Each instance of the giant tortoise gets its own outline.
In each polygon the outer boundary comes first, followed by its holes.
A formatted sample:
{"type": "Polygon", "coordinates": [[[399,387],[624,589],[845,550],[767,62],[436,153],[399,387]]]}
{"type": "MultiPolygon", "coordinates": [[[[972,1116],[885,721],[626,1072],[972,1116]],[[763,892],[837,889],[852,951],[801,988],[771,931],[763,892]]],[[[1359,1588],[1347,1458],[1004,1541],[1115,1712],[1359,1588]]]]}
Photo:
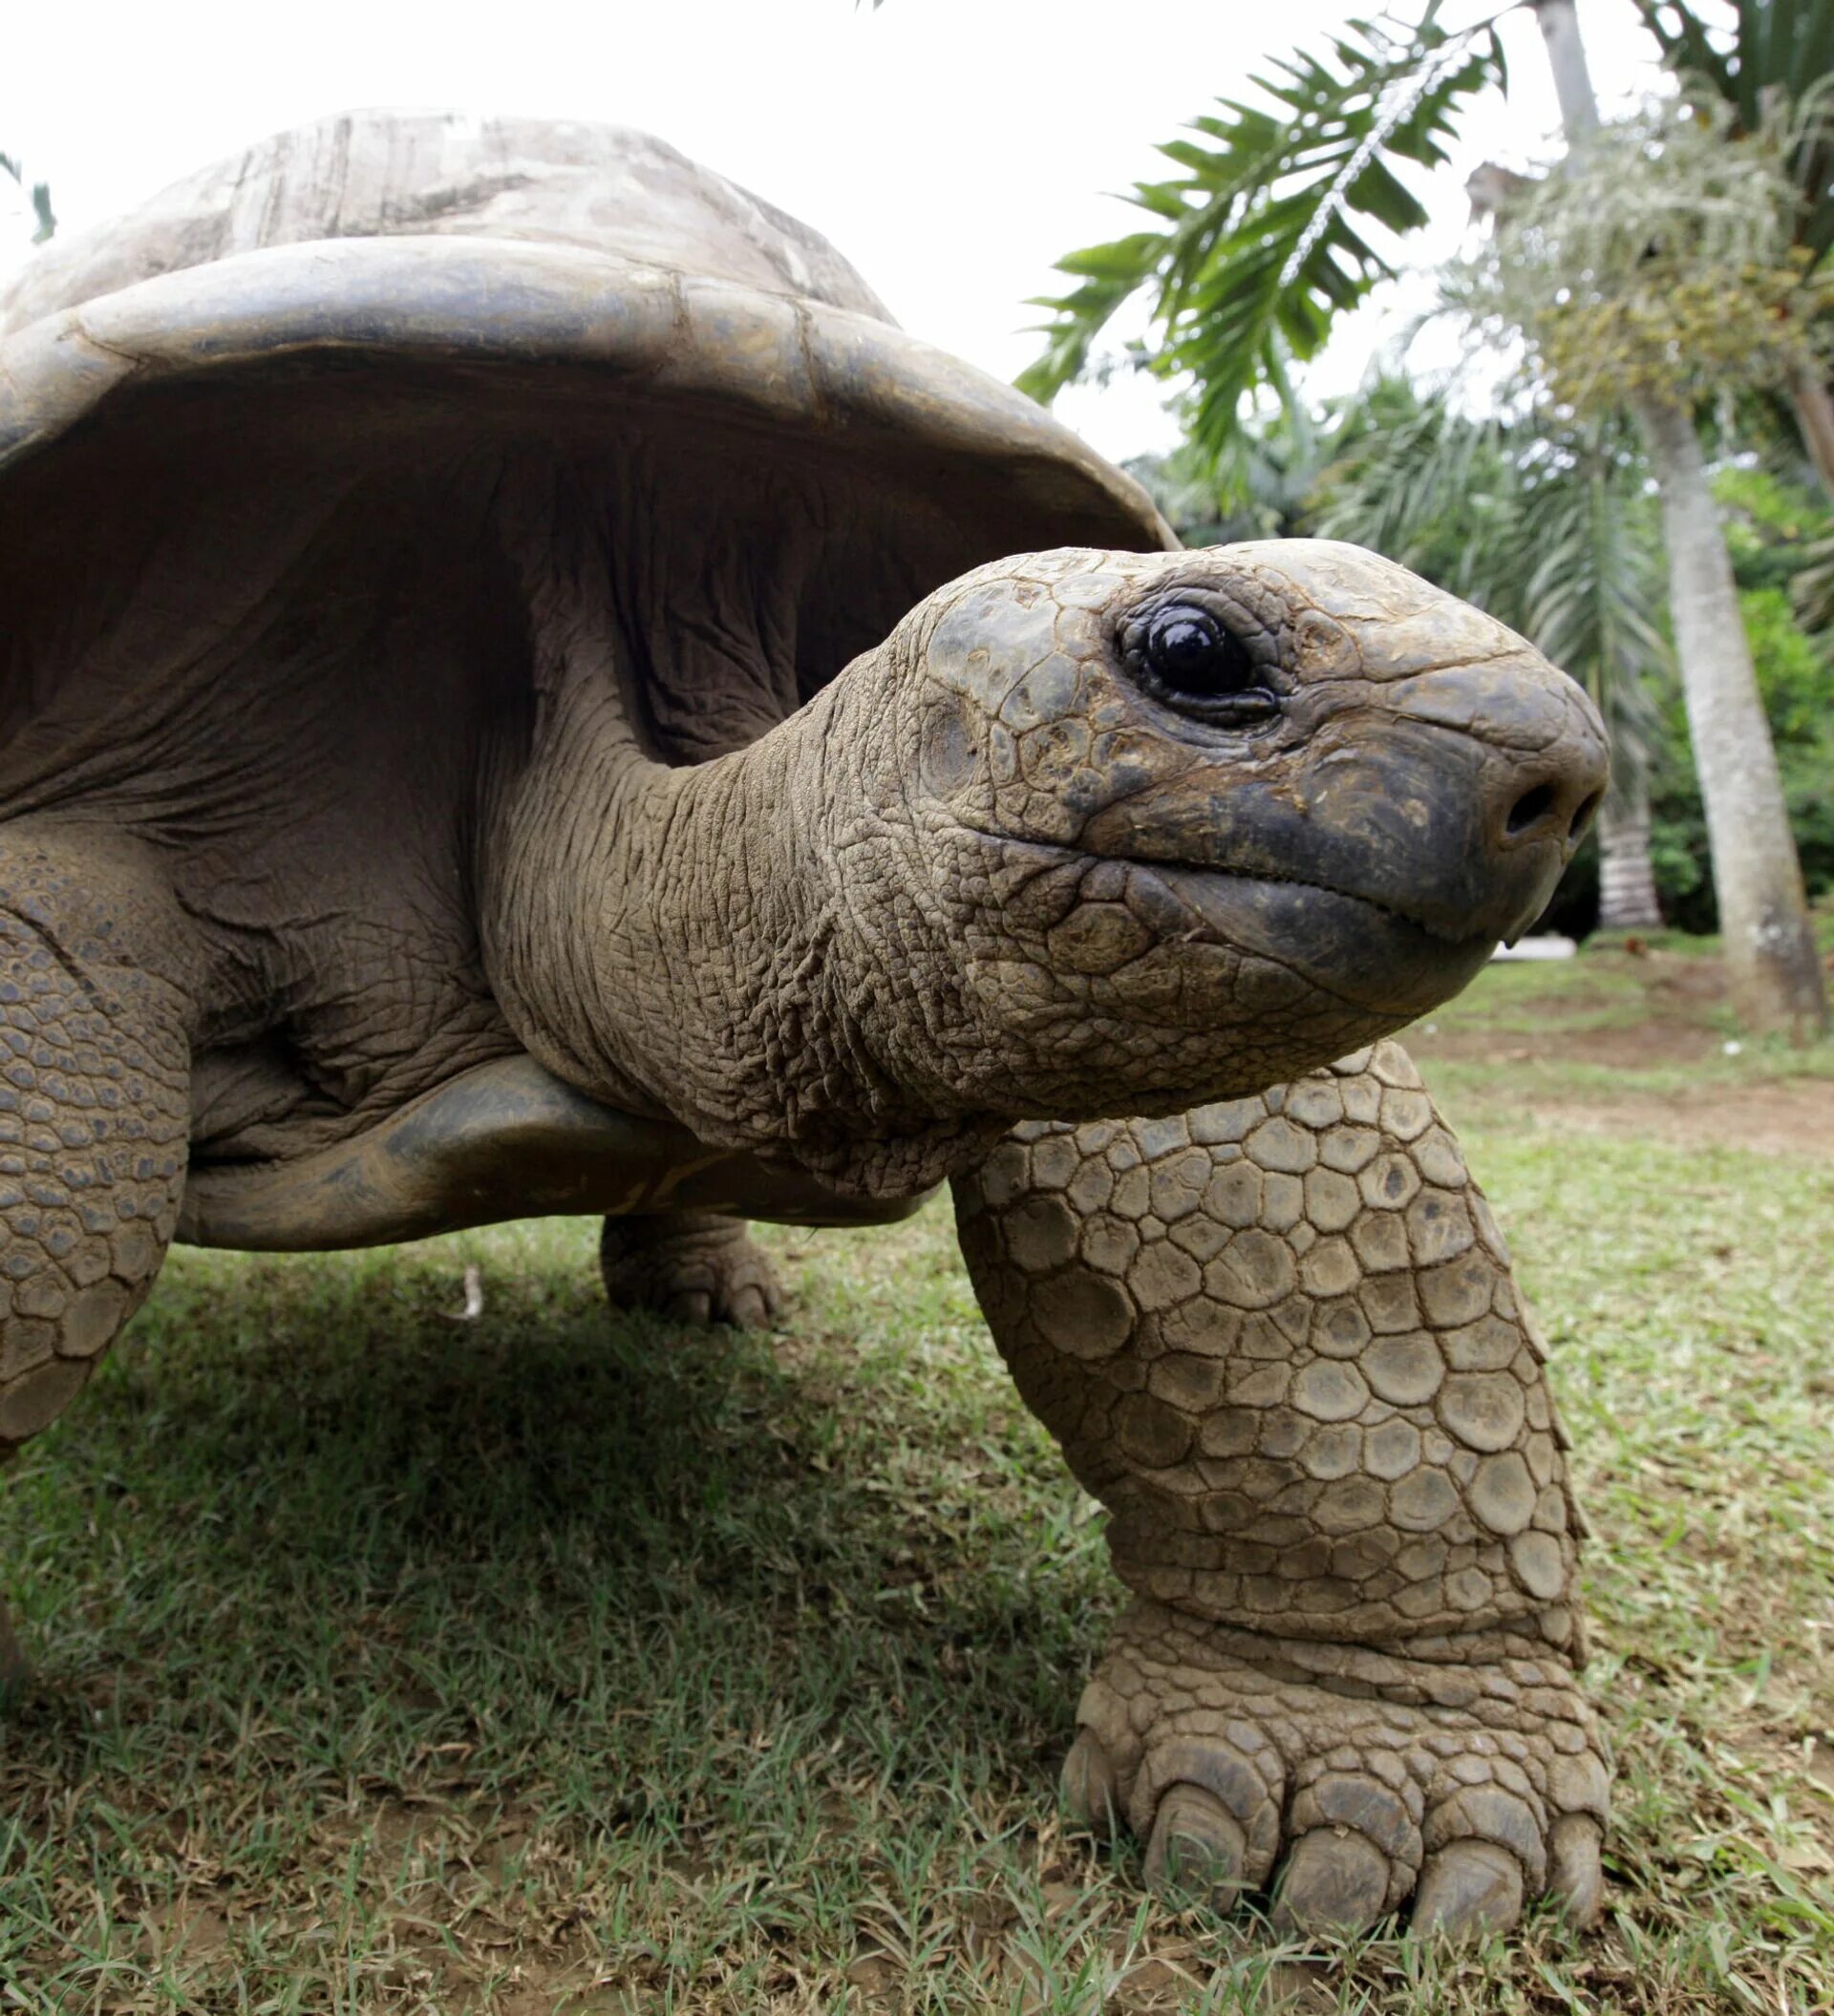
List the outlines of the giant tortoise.
{"type": "Polygon", "coordinates": [[[1542,1351],[1493,1220],[1393,1031],[1455,992],[1542,908],[1606,781],[1601,724],[1582,692],[1506,628],[1364,550],[1299,541],[1180,551],[1141,490],[1027,400],[907,335],[818,234],[646,136],[587,125],[359,114],[277,138],[30,264],[7,297],[0,372],[5,654],[0,705],[0,1452],[55,1418],[150,1289],[169,1241],[257,1250],[351,1247],[541,1213],[602,1213],[608,1291],[693,1319],[763,1320],[778,1293],[744,1221],[883,1222],[947,1179],[973,1284],[1019,1389],[1109,1515],[1113,1563],[1134,1597],[1082,1697],[1063,1784],[1073,1813],[1138,1832],[1149,1877],[1274,1895],[1293,1926],[1498,1926],[1547,1893],[1582,1921],[1597,1910],[1608,1772],[1576,1673],[1575,1514],[1542,1351]]]}

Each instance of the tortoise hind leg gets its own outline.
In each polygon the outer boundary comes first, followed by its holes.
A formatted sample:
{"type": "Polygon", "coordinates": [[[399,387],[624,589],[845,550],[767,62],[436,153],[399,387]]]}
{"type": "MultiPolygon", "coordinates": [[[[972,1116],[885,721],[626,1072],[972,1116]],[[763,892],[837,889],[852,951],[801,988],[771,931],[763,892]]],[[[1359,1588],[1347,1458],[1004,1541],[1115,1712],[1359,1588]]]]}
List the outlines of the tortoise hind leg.
{"type": "MultiPolygon", "coordinates": [[[[95,1363],[150,1290],[176,1223],[184,1174],[188,1119],[189,996],[135,960],[137,946],[176,964],[177,909],[138,850],[93,828],[68,833],[0,828],[0,1464],[60,1413],[86,1382],[95,1363]]],[[[10,1635],[0,1623],[0,1664],[10,1635]]]]}
{"type": "Polygon", "coordinates": [[[713,1213],[679,1211],[606,1219],[601,1241],[601,1270],[608,1298],[615,1306],[648,1308],[677,1322],[757,1327],[773,1321],[782,1306],[782,1289],[769,1257],[750,1239],[744,1220],[713,1213]]]}

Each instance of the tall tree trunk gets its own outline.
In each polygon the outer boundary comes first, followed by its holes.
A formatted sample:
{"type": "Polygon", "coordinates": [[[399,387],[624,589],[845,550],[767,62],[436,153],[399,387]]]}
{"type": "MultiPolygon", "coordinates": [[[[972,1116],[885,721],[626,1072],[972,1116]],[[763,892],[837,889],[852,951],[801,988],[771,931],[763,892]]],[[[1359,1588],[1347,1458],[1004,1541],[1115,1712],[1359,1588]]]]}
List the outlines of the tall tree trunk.
{"type": "Polygon", "coordinates": [[[1638,774],[1613,789],[1601,807],[1597,826],[1600,858],[1598,928],[1609,931],[1631,931],[1661,928],[1662,921],[1651,855],[1651,815],[1646,778],[1638,774]]]}
{"type": "Polygon", "coordinates": [[[1802,880],[1767,720],[1759,695],[1725,541],[1692,413],[1675,401],[1645,395],[1636,410],[1661,497],[1669,567],[1671,609],[1695,759],[1703,796],[1723,944],[1739,1011],[1756,1029],[1782,1029],[1803,1041],[1826,1029],[1825,1001],[1802,880]]]}
{"type": "MultiPolygon", "coordinates": [[[[1692,413],[1681,403],[1653,393],[1638,400],[1635,409],[1662,500],[1676,651],[1707,819],[1714,881],[1730,976],[1740,1014],[1757,1029],[1782,1029],[1802,1042],[1828,1029],[1826,1000],[1770,732],[1759,692],[1727,549],[1692,413]]],[[[1573,0],[1531,0],[1546,44],[1568,142],[1581,138],[1599,123],[1573,0]]]]}
{"type": "Polygon", "coordinates": [[[1834,394],[1814,363],[1800,359],[1790,370],[1786,387],[1805,447],[1826,493],[1834,499],[1834,394]]]}
{"type": "Polygon", "coordinates": [[[1565,133],[1569,143],[1595,130],[1601,122],[1573,0],[1531,0],[1548,54],[1565,133]]]}

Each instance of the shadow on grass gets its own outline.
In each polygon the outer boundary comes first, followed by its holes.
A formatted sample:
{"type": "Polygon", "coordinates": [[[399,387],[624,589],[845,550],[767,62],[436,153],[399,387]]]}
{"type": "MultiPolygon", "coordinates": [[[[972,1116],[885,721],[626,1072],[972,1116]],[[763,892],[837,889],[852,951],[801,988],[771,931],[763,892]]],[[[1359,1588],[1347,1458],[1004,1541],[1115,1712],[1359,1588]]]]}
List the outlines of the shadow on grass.
{"type": "Polygon", "coordinates": [[[177,1751],[410,1786],[460,1756],[468,1783],[505,1793],[595,1775],[628,1814],[632,1777],[692,1808],[728,1741],[867,1742],[881,1770],[888,1728],[926,1753],[921,1769],[1034,1779],[1058,1745],[1098,1617],[1079,1598],[1099,1574],[1087,1533],[1038,1587],[1038,1521],[987,1434],[1036,1435],[1024,1419],[901,1422],[873,1405],[871,1373],[821,1356],[786,1371],[769,1341],[611,1318],[570,1254],[493,1277],[482,1321],[449,1323],[451,1254],[427,1250],[277,1263],[182,1255],[136,1331],[70,1417],[26,1460],[0,1512],[0,1550],[41,1671],[10,1716],[9,1751],[67,1781],[177,1764],[177,1751]],[[941,1431],[970,1449],[953,1465],[909,1438],[941,1431]]]}

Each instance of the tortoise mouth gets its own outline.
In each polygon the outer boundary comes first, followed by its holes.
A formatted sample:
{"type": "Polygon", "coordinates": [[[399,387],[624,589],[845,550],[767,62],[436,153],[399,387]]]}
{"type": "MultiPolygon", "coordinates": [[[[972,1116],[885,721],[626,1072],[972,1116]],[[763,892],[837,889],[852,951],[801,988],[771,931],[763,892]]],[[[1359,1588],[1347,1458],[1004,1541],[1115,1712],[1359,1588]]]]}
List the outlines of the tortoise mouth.
{"type": "Polygon", "coordinates": [[[1172,898],[1200,920],[1176,942],[1227,946],[1282,964],[1302,976],[1318,991],[1358,1010],[1411,1019],[1459,991],[1491,957],[1499,941],[1489,930],[1455,936],[1382,899],[1302,877],[1124,856],[1125,866],[1161,883],[1172,898]]]}
{"type": "Polygon", "coordinates": [[[1364,907],[1394,923],[1418,933],[1420,938],[1462,951],[1477,944],[1495,944],[1496,935],[1481,926],[1463,934],[1447,930],[1429,916],[1398,902],[1317,877],[1141,851],[1115,853],[1038,840],[1034,838],[970,823],[968,830],[1002,848],[1052,859],[1053,864],[1082,861],[1094,866],[1110,863],[1122,869],[1140,869],[1182,881],[1229,882],[1308,890],[1364,907]]]}
{"type": "Polygon", "coordinates": [[[1147,870],[1177,884],[1231,883],[1307,891],[1370,912],[1424,950],[1438,945],[1461,956],[1481,945],[1487,952],[1499,943],[1495,933],[1482,928],[1458,934],[1400,902],[1317,878],[1259,868],[1244,868],[1210,862],[1196,862],[1142,854],[1091,858],[1115,859],[1130,867],[1147,870]]]}
{"type": "Polygon", "coordinates": [[[1394,1026],[1436,1007],[1465,985],[1491,956],[1498,938],[1484,927],[1455,933],[1388,897],[1293,873],[1176,859],[1149,853],[1107,854],[977,829],[1021,874],[1021,884],[1006,907],[1020,928],[1041,928],[1049,944],[1069,923],[1073,936],[1092,912],[1107,911],[1118,927],[1109,938],[1127,939],[1122,913],[1132,927],[1128,955],[1092,965],[1074,954],[1071,961],[1094,987],[1128,991],[1129,968],[1144,963],[1161,966],[1185,945],[1200,957],[1213,957],[1218,948],[1284,967],[1319,993],[1362,1015],[1378,1015],[1394,1026]]]}

